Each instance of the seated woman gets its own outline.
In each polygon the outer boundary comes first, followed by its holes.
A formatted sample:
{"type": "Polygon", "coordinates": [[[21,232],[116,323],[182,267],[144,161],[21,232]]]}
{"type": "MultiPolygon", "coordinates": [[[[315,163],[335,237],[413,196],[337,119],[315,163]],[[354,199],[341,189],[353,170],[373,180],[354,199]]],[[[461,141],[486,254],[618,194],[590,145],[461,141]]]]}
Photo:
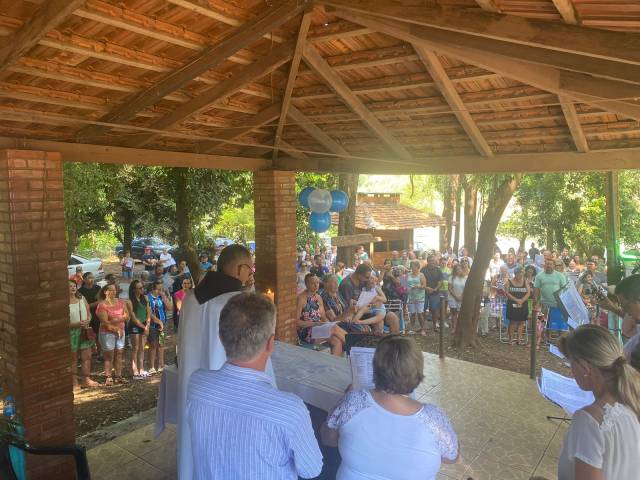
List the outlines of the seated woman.
{"type": "Polygon", "coordinates": [[[423,356],[412,337],[390,336],[379,341],[373,360],[374,390],[354,390],[347,393],[334,409],[321,429],[321,439],[326,446],[338,446],[342,461],[337,476],[337,480],[389,479],[434,480],[442,462],[455,464],[459,455],[458,439],[446,415],[434,405],[420,403],[409,397],[423,379],[423,356]]]}
{"type": "Polygon", "coordinates": [[[353,318],[356,311],[355,306],[347,306],[347,304],[338,292],[338,278],[337,274],[329,274],[324,277],[323,282],[325,287],[321,294],[326,317],[330,321],[336,321],[341,322],[337,325],[347,332],[356,333],[367,333],[371,330],[368,326],[355,323],[353,318]]]}
{"type": "Polygon", "coordinates": [[[560,338],[560,349],[570,362],[573,375],[581,389],[593,392],[595,399],[594,403],[575,412],[565,438],[558,464],[558,480],[605,480],[638,478],[640,470],[640,373],[633,369],[624,356],[621,344],[608,330],[597,325],[587,324],[560,338]]]}
{"type": "Polygon", "coordinates": [[[375,291],[376,295],[372,300],[370,304],[359,308],[353,318],[353,322],[360,325],[370,325],[374,332],[379,333],[383,333],[384,329],[384,320],[387,313],[384,303],[388,300],[380,287],[379,288],[377,278],[372,275],[369,283],[367,287],[368,291],[375,291]]]}
{"type": "MultiPolygon", "coordinates": [[[[308,343],[322,343],[328,339],[316,339],[312,338],[312,328],[323,323],[327,323],[327,319],[322,299],[318,293],[320,281],[316,275],[310,273],[305,276],[305,283],[306,289],[298,295],[297,300],[296,314],[299,339],[303,342],[308,343]]],[[[330,345],[332,355],[341,356],[344,349],[346,332],[336,324],[332,329],[328,341],[330,345]]]]}

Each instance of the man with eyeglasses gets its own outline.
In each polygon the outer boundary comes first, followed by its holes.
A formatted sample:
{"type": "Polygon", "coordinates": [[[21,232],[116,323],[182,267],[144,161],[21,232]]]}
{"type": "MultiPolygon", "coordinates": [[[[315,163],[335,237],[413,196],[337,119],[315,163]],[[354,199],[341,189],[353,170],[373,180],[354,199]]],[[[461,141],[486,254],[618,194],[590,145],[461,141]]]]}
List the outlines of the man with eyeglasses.
{"type": "MultiPolygon", "coordinates": [[[[224,248],[217,259],[217,271],[208,271],[200,283],[191,291],[185,295],[182,305],[178,346],[178,471],[180,479],[190,479],[194,478],[190,428],[186,421],[186,400],[189,381],[193,372],[201,368],[209,370],[218,370],[223,366],[227,359],[219,334],[220,313],[230,299],[248,287],[253,286],[254,267],[251,253],[245,246],[233,244],[224,248]]],[[[270,361],[267,365],[267,371],[273,378],[273,372],[270,361]]]]}

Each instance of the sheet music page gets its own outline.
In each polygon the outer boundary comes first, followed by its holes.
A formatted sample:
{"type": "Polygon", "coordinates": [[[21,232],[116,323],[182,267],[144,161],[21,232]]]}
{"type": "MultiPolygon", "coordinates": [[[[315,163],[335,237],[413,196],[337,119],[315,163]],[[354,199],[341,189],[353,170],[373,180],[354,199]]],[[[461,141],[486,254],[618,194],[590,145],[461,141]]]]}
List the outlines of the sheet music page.
{"type": "Polygon", "coordinates": [[[559,293],[559,297],[569,316],[569,320],[573,320],[573,322],[568,322],[573,328],[577,328],[574,325],[578,326],[589,323],[589,313],[582,299],[575,286],[570,281],[566,288],[559,293]]]}
{"type": "Polygon", "coordinates": [[[317,326],[313,326],[311,330],[311,339],[328,339],[331,335],[331,331],[338,322],[326,322],[328,323],[323,323],[317,326]]]}
{"type": "Polygon", "coordinates": [[[544,397],[563,408],[567,414],[572,415],[578,410],[594,402],[594,397],[592,392],[581,390],[575,380],[546,369],[542,367],[540,381],[541,391],[544,397]]]}
{"type": "Polygon", "coordinates": [[[549,352],[558,357],[562,359],[565,358],[565,357],[556,345],[552,344],[550,344],[549,347],[549,352]]]}
{"type": "Polygon", "coordinates": [[[362,388],[371,389],[375,388],[373,378],[373,359],[375,352],[375,348],[361,347],[352,347],[350,351],[350,360],[352,375],[353,388],[356,389],[362,388]]]}
{"type": "Polygon", "coordinates": [[[377,292],[374,288],[373,290],[362,290],[356,304],[356,307],[362,307],[367,305],[370,304],[377,294],[377,292]]]}

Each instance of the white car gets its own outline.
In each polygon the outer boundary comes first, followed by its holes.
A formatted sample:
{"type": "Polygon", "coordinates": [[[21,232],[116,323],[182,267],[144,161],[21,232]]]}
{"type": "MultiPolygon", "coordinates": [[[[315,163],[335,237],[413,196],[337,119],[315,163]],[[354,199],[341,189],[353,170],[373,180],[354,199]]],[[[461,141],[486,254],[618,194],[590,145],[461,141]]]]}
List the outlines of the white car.
{"type": "Polygon", "coordinates": [[[105,275],[103,268],[102,260],[98,258],[89,259],[77,254],[72,254],[69,259],[68,266],[68,277],[75,275],[77,266],[81,266],[83,273],[92,272],[97,282],[103,279],[105,275]]]}

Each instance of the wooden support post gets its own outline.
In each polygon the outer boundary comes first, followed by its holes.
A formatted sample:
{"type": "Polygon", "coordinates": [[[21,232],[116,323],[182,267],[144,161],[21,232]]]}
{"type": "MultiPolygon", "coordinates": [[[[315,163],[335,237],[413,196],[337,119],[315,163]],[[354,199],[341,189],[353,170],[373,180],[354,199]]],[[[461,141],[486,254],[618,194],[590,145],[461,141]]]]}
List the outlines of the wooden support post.
{"type": "Polygon", "coordinates": [[[445,320],[447,309],[447,297],[444,293],[440,293],[440,309],[439,342],[439,359],[445,359],[444,344],[444,330],[445,320]]]}
{"type": "Polygon", "coordinates": [[[607,233],[607,281],[609,285],[615,285],[623,278],[623,271],[621,266],[619,246],[620,226],[619,187],[619,177],[617,171],[607,171],[605,181],[606,205],[607,233]]]}

